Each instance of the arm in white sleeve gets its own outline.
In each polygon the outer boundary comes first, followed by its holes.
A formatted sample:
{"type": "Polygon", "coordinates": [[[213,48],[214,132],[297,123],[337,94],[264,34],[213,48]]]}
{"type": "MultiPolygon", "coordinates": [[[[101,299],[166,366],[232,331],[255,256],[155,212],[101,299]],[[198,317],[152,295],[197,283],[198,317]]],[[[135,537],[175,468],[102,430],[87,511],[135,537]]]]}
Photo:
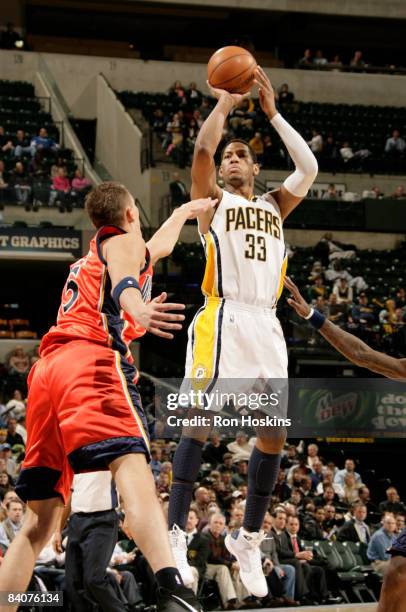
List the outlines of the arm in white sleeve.
{"type": "Polygon", "coordinates": [[[283,183],[288,192],[297,197],[305,197],[309,189],[317,176],[318,168],[317,160],[307,144],[297,131],[278,113],[271,119],[271,123],[285,145],[295,165],[295,170],[283,183]]]}

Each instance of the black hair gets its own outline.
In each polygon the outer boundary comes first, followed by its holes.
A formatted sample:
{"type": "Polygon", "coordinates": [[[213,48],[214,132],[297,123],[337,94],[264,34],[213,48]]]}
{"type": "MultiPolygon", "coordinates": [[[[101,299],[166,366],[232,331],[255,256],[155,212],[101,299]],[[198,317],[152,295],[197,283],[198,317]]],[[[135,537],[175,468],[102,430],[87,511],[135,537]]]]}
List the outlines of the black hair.
{"type": "Polygon", "coordinates": [[[255,152],[248,142],[243,139],[237,138],[232,138],[227,141],[221,151],[220,158],[222,162],[225,151],[228,146],[229,145],[233,143],[241,143],[245,145],[248,149],[250,153],[252,159],[254,163],[258,163],[257,156],[255,152]]]}

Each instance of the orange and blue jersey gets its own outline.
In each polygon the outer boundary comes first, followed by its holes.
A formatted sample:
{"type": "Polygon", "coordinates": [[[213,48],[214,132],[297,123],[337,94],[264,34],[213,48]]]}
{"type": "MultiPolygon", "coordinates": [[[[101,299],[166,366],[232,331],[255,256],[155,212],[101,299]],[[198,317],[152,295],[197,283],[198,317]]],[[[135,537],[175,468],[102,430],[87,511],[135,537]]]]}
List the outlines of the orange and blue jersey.
{"type": "MultiPolygon", "coordinates": [[[[103,256],[102,244],[106,239],[125,233],[121,228],[111,225],[100,228],[92,240],[88,254],[71,265],[70,272],[63,290],[61,302],[56,323],[43,338],[40,348],[40,355],[44,356],[69,340],[83,339],[107,346],[117,351],[129,362],[133,361],[129,346],[132,341],[145,334],[146,330],[126,313],[120,309],[111,296],[112,286],[107,267],[107,263],[103,256]]],[[[153,269],[148,250],[146,250],[146,263],[139,275],[139,283],[143,300],[147,303],[151,298],[153,269]]]]}

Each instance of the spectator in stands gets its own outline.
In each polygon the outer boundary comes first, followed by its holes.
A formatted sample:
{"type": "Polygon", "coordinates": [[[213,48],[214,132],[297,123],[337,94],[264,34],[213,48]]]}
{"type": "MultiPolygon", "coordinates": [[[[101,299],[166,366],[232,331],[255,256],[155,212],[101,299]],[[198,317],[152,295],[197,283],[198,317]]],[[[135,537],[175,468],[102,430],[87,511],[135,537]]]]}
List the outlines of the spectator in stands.
{"type": "Polygon", "coordinates": [[[7,152],[12,150],[13,146],[12,139],[6,134],[3,126],[0,126],[0,149],[3,153],[7,153],[7,152]]]}
{"type": "Polygon", "coordinates": [[[365,505],[367,509],[367,516],[365,520],[368,524],[372,523],[377,522],[376,518],[377,520],[379,510],[377,505],[371,501],[369,488],[364,485],[359,488],[358,494],[359,492],[359,501],[365,505]]]}
{"type": "Polygon", "coordinates": [[[325,140],[323,145],[322,158],[329,160],[337,160],[339,151],[338,152],[338,147],[333,135],[329,134],[325,140]]]}
{"type": "Polygon", "coordinates": [[[327,190],[323,192],[322,197],[323,200],[339,200],[340,196],[334,184],[331,182],[328,186],[327,190]]]}
{"type": "Polygon", "coordinates": [[[5,166],[3,160],[0,160],[0,189],[2,190],[7,188],[8,187],[8,183],[6,177],[5,166]]]}
{"type": "Polygon", "coordinates": [[[289,444],[286,451],[286,454],[283,455],[281,461],[281,468],[285,469],[289,468],[289,469],[299,464],[299,456],[297,448],[294,444],[289,444]]]}
{"type": "Polygon", "coordinates": [[[16,133],[15,139],[13,140],[14,152],[14,157],[21,157],[26,154],[31,154],[30,141],[26,135],[24,129],[18,129],[16,133]]]}
{"type": "Polygon", "coordinates": [[[170,88],[168,92],[170,97],[172,98],[174,102],[180,106],[181,105],[186,103],[186,95],[185,88],[184,88],[179,80],[178,80],[174,82],[174,83],[170,88]]]}
{"type": "Polygon", "coordinates": [[[302,524],[302,529],[301,533],[304,539],[309,540],[322,540],[326,539],[326,534],[324,530],[324,522],[326,517],[324,507],[317,507],[313,513],[305,513],[302,524]]]}
{"type": "MultiPolygon", "coordinates": [[[[319,461],[319,454],[318,456],[319,449],[317,445],[318,444],[311,443],[310,445],[309,443],[307,450],[306,465],[307,465],[312,469],[315,462],[319,461]]],[[[322,295],[322,292],[318,292],[318,295],[322,295]]]]}
{"type": "Polygon", "coordinates": [[[343,63],[341,60],[340,55],[336,54],[333,59],[330,63],[330,67],[334,69],[340,69],[343,67],[343,63]]]}
{"type": "MultiPolygon", "coordinates": [[[[321,566],[311,564],[313,557],[313,552],[303,547],[298,537],[300,529],[300,522],[298,517],[294,516],[288,516],[286,524],[286,537],[285,541],[287,545],[284,555],[291,553],[295,561],[299,560],[301,567],[303,571],[307,587],[311,600],[321,604],[337,604],[343,600],[339,597],[332,597],[328,591],[325,572],[321,566]]],[[[283,542],[282,546],[286,546],[283,542]]],[[[281,559],[279,551],[278,552],[281,559]]]]}
{"type": "Polygon", "coordinates": [[[283,507],[276,507],[272,513],[272,528],[271,532],[275,540],[276,548],[280,563],[293,566],[295,570],[295,600],[303,600],[309,591],[306,582],[304,565],[301,561],[311,558],[311,554],[307,550],[305,555],[299,551],[294,551],[286,530],[287,513],[283,507]]]}
{"type": "Polygon", "coordinates": [[[8,367],[10,374],[27,374],[30,366],[29,361],[29,357],[24,351],[22,345],[17,345],[11,354],[8,360],[8,367]]]}
{"type": "MultiPolygon", "coordinates": [[[[10,417],[14,418],[18,418],[25,415],[26,410],[23,395],[19,389],[14,389],[12,397],[7,403],[5,407],[5,413],[10,417]]],[[[3,414],[0,416],[3,417],[3,414]]]]}
{"type": "Polygon", "coordinates": [[[361,542],[367,545],[371,538],[370,528],[366,522],[367,516],[367,507],[361,502],[357,502],[351,506],[351,510],[352,518],[344,523],[337,532],[337,540],[342,541],[361,542]]]}
{"type": "Polygon", "coordinates": [[[195,108],[200,107],[202,100],[202,93],[197,89],[197,85],[195,82],[191,82],[189,86],[186,91],[186,96],[190,107],[195,108]]]}
{"type": "Polygon", "coordinates": [[[334,472],[328,468],[324,470],[323,481],[317,485],[316,492],[319,495],[323,494],[325,487],[329,486],[333,488],[335,494],[339,496],[343,494],[343,487],[339,484],[334,481],[334,472]]]}
{"type": "Polygon", "coordinates": [[[325,514],[325,519],[323,525],[324,531],[325,529],[327,539],[332,539],[335,535],[338,529],[343,525],[344,521],[343,515],[336,511],[335,505],[327,504],[329,505],[324,506],[325,514]]]}
{"type": "Polygon", "coordinates": [[[306,49],[302,58],[299,60],[298,65],[299,68],[306,68],[311,67],[313,63],[312,58],[311,50],[310,49],[306,49]]]}
{"type": "Polygon", "coordinates": [[[379,504],[379,510],[382,514],[386,512],[390,512],[396,514],[400,513],[402,514],[406,514],[406,508],[405,504],[401,501],[397,489],[391,485],[386,491],[386,495],[387,499],[379,504]]]}
{"type": "Polygon", "coordinates": [[[314,279],[314,283],[309,289],[309,293],[308,291],[310,301],[313,301],[320,297],[323,298],[327,295],[327,288],[324,284],[322,276],[318,276],[314,279]]]}
{"type": "Polygon", "coordinates": [[[31,156],[34,157],[37,152],[42,152],[49,150],[56,151],[59,149],[59,145],[55,141],[55,140],[49,137],[46,128],[43,127],[39,129],[38,135],[34,137],[31,141],[30,145],[31,151],[31,156]]]}
{"type": "Polygon", "coordinates": [[[406,525],[406,518],[404,514],[398,514],[395,516],[396,524],[396,534],[399,534],[405,529],[406,525]]]}
{"type": "Polygon", "coordinates": [[[7,501],[6,507],[7,517],[4,521],[0,523],[0,545],[3,549],[7,549],[21,528],[23,523],[24,513],[24,506],[22,502],[17,500],[7,501]]]}
{"type": "Polygon", "coordinates": [[[282,565],[279,560],[277,552],[275,539],[272,533],[272,518],[269,512],[267,512],[264,519],[262,528],[267,537],[261,542],[261,553],[264,572],[266,576],[271,598],[271,600],[266,599],[261,603],[265,607],[285,606],[292,607],[296,606],[300,603],[294,600],[295,584],[295,568],[291,565],[286,564],[282,565]]]}
{"type": "Polygon", "coordinates": [[[403,185],[400,185],[396,187],[395,191],[391,194],[390,198],[399,200],[400,199],[406,199],[406,193],[405,189],[403,185]]]}
{"type": "Polygon", "coordinates": [[[273,493],[281,502],[283,502],[290,498],[292,491],[291,487],[286,483],[286,474],[284,469],[279,469],[278,477],[273,493]]]}
{"type": "Polygon", "coordinates": [[[254,105],[252,100],[243,99],[234,106],[229,115],[229,123],[231,128],[235,133],[237,137],[241,137],[248,140],[252,137],[255,114],[254,105]]]}
{"type": "Polygon", "coordinates": [[[206,574],[207,578],[215,580],[218,586],[222,603],[225,610],[232,610],[238,607],[237,595],[231,573],[232,570],[238,570],[238,565],[236,561],[232,561],[231,555],[226,548],[224,542],[225,520],[223,514],[215,513],[210,517],[209,528],[206,536],[208,544],[209,552],[207,559],[207,565],[206,574]]]}
{"type": "Polygon", "coordinates": [[[179,172],[174,172],[172,176],[172,180],[169,186],[172,206],[177,207],[181,205],[189,200],[189,193],[184,182],[180,178],[179,172]]]}
{"type": "Polygon", "coordinates": [[[311,477],[312,485],[312,489],[316,491],[318,484],[319,484],[323,482],[324,474],[324,467],[322,461],[318,459],[313,462],[312,473],[310,476],[311,477]]]}
{"type": "Polygon", "coordinates": [[[399,287],[396,292],[396,296],[395,303],[396,308],[400,308],[404,309],[406,306],[406,291],[404,287],[399,287]]]}
{"type": "Polygon", "coordinates": [[[208,505],[210,500],[208,488],[204,487],[198,487],[196,490],[194,495],[195,499],[194,507],[195,507],[198,513],[201,522],[202,521],[207,522],[208,518],[208,505]]]}
{"type": "Polygon", "coordinates": [[[199,581],[203,580],[206,573],[207,565],[207,561],[209,554],[209,545],[208,538],[203,535],[196,529],[199,522],[199,517],[196,510],[190,509],[186,526],[186,541],[188,550],[187,554],[188,558],[188,562],[192,569],[194,580],[193,584],[191,588],[197,593],[198,585],[199,581]]]}
{"type": "Polygon", "coordinates": [[[224,456],[227,452],[227,448],[226,444],[222,441],[218,431],[213,430],[210,435],[210,439],[205,445],[203,449],[203,457],[204,461],[210,463],[215,466],[219,465],[222,461],[224,456]]]}
{"type": "Polygon", "coordinates": [[[315,56],[313,60],[314,65],[319,66],[317,67],[324,66],[328,63],[327,58],[325,58],[323,53],[321,49],[317,50],[315,56]]]}
{"type": "Polygon", "coordinates": [[[344,304],[348,305],[352,304],[353,300],[353,292],[352,287],[350,287],[346,278],[342,277],[336,281],[333,290],[333,294],[335,294],[337,299],[337,304],[344,304]]]}
{"type": "Polygon", "coordinates": [[[339,151],[342,159],[345,164],[347,164],[353,159],[354,155],[353,149],[350,145],[349,141],[344,141],[339,151]]]}
{"type": "Polygon", "coordinates": [[[354,304],[352,308],[351,315],[353,322],[361,326],[367,326],[373,324],[375,321],[374,309],[370,306],[368,302],[368,298],[365,292],[361,292],[358,297],[358,304],[354,304]]]}
{"type": "Polygon", "coordinates": [[[249,144],[252,149],[255,153],[257,157],[259,163],[262,163],[263,159],[264,149],[264,144],[261,133],[256,131],[253,137],[249,142],[249,144]]]}
{"type": "Polygon", "coordinates": [[[355,482],[360,485],[362,484],[361,480],[361,476],[355,470],[355,463],[353,459],[349,458],[345,461],[344,469],[338,470],[335,476],[334,481],[344,487],[344,479],[346,475],[350,474],[354,476],[355,482]]]}
{"type": "Polygon", "coordinates": [[[387,139],[385,145],[384,150],[387,155],[396,156],[403,155],[406,147],[406,143],[404,139],[400,135],[400,131],[397,129],[393,129],[392,136],[387,139]]]}
{"type": "Polygon", "coordinates": [[[74,177],[72,180],[72,185],[71,195],[74,199],[78,205],[83,205],[86,194],[90,191],[92,187],[92,183],[88,178],[84,177],[82,172],[78,167],[75,171],[74,177]]]}
{"type": "Polygon", "coordinates": [[[308,142],[308,144],[313,153],[317,156],[321,154],[323,147],[323,139],[319,129],[315,128],[313,128],[312,133],[312,137],[308,142]]]}
{"type": "Polygon", "coordinates": [[[150,464],[151,470],[154,476],[155,480],[158,478],[161,470],[162,465],[161,460],[162,452],[160,447],[156,446],[157,447],[151,447],[151,459],[150,464]]]}
{"type": "Polygon", "coordinates": [[[339,495],[335,491],[333,486],[329,484],[323,483],[322,485],[323,489],[322,494],[318,494],[314,499],[315,506],[323,507],[327,504],[333,504],[335,505],[339,503],[339,495]]]}
{"type": "Polygon", "coordinates": [[[246,485],[248,478],[248,460],[240,459],[237,464],[237,473],[234,474],[232,478],[232,484],[237,488],[241,485],[246,485]]]}
{"type": "Polygon", "coordinates": [[[30,199],[32,191],[32,179],[26,171],[22,162],[18,161],[15,165],[15,167],[10,176],[10,181],[14,188],[16,199],[19,204],[26,204],[30,199]]]}
{"type": "Polygon", "coordinates": [[[7,471],[1,471],[0,474],[0,489],[5,492],[6,492],[13,489],[14,485],[14,483],[11,476],[10,475],[7,471]]]}
{"type": "Polygon", "coordinates": [[[249,460],[253,448],[248,442],[248,437],[246,433],[242,430],[237,432],[235,441],[231,442],[227,445],[228,450],[232,453],[233,457],[233,462],[235,463],[241,460],[249,460]]]}
{"type": "Polygon", "coordinates": [[[49,206],[53,206],[56,202],[62,208],[69,205],[68,195],[69,196],[71,189],[70,181],[67,175],[66,169],[59,166],[57,176],[53,178],[51,191],[50,193],[49,206]]]}
{"type": "Polygon", "coordinates": [[[353,58],[350,61],[350,67],[357,68],[361,68],[365,66],[365,62],[362,58],[362,51],[358,50],[359,51],[355,51],[353,58]]]}
{"type": "Polygon", "coordinates": [[[359,497],[359,487],[362,485],[359,483],[357,483],[354,475],[349,473],[344,476],[344,483],[343,487],[344,491],[344,495],[342,499],[345,503],[350,504],[354,503],[359,497]]]}
{"type": "Polygon", "coordinates": [[[384,574],[389,564],[390,558],[390,554],[387,552],[391,547],[396,537],[396,521],[393,514],[386,514],[382,520],[382,527],[373,534],[368,545],[367,554],[375,571],[382,575],[384,574]]]}
{"type": "Polygon", "coordinates": [[[265,134],[263,137],[263,143],[264,147],[262,159],[262,166],[265,168],[272,168],[272,165],[276,162],[274,161],[282,158],[279,151],[275,146],[269,134],[265,134]]]}
{"type": "Polygon", "coordinates": [[[7,434],[6,443],[12,447],[17,444],[24,446],[24,441],[21,435],[17,431],[17,421],[14,417],[9,417],[7,424],[7,434]]]}
{"type": "Polygon", "coordinates": [[[371,190],[375,195],[373,196],[377,199],[381,199],[385,197],[383,192],[382,191],[379,186],[373,186],[371,190]]]}
{"type": "Polygon", "coordinates": [[[278,100],[279,104],[283,105],[286,104],[291,104],[294,100],[294,96],[293,92],[290,91],[287,83],[283,83],[285,84],[282,84],[278,91],[278,100]]]}

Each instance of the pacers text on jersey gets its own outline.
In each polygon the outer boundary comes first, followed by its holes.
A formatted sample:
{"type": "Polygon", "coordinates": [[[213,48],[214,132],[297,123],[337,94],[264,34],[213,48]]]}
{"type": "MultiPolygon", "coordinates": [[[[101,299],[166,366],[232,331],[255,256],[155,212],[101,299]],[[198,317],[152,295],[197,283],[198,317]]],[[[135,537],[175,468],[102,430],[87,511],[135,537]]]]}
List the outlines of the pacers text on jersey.
{"type": "Polygon", "coordinates": [[[248,206],[238,206],[240,207],[226,209],[226,231],[237,230],[254,230],[266,233],[278,239],[281,239],[280,222],[279,217],[273,214],[270,210],[266,210],[258,207],[248,206]]]}

